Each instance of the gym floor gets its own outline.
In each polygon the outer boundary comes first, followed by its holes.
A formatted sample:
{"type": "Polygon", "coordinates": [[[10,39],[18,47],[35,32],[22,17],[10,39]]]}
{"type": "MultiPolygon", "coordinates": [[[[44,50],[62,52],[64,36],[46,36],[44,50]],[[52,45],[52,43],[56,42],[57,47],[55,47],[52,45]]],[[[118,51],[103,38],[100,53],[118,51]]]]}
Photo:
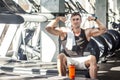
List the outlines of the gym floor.
{"type": "MultiPolygon", "coordinates": [[[[0,80],[11,80],[8,78],[11,78],[13,80],[39,80],[43,79],[41,80],[48,80],[47,78],[51,77],[51,76],[53,77],[57,76],[56,62],[55,64],[54,62],[48,63],[42,63],[38,61],[34,62],[35,61],[17,61],[11,60],[8,58],[9,59],[0,58],[0,80]],[[42,75],[40,74],[44,74],[44,76],[42,75]],[[48,74],[49,76],[47,76],[48,74]]],[[[108,59],[106,63],[99,63],[98,66],[99,67],[98,74],[98,80],[120,80],[120,75],[119,77],[120,73],[120,51],[119,51],[113,56],[108,58],[108,59]]],[[[89,79],[84,78],[82,79],[76,79],[79,80],[91,80],[89,79]]],[[[63,80],[61,79],[54,79],[57,80],[63,80]]],[[[81,78],[83,77],[80,77],[80,74],[79,77],[80,78],[81,78]]]]}
{"type": "Polygon", "coordinates": [[[107,59],[109,60],[105,63],[100,63],[99,65],[98,78],[100,80],[120,80],[120,51],[117,51],[119,52],[115,52],[117,53],[113,56],[107,59]]]}

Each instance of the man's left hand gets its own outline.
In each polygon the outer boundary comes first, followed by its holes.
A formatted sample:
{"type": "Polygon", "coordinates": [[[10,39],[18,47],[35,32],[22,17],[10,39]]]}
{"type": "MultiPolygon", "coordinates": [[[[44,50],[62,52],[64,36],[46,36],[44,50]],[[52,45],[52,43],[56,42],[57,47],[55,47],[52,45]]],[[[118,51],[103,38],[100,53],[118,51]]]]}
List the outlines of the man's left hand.
{"type": "Polygon", "coordinates": [[[95,19],[95,17],[91,16],[89,16],[88,19],[88,21],[94,21],[95,19]]]}

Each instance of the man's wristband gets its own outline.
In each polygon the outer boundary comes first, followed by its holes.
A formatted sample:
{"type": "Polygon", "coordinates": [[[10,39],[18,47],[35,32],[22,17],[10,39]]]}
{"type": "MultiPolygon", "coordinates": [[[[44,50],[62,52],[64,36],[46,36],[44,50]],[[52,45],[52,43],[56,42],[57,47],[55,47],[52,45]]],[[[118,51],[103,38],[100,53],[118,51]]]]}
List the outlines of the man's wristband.
{"type": "Polygon", "coordinates": [[[97,19],[97,17],[95,17],[94,21],[98,20],[97,19]]]}

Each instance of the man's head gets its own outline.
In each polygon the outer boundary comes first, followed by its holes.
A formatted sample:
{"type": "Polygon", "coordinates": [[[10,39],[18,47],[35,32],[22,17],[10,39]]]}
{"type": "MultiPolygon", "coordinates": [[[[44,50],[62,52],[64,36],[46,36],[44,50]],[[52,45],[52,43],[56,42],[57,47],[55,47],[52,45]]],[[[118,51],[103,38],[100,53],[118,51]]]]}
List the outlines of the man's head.
{"type": "Polygon", "coordinates": [[[81,22],[81,17],[80,13],[76,12],[75,12],[71,14],[71,23],[72,27],[76,27],[80,26],[81,22]]]}

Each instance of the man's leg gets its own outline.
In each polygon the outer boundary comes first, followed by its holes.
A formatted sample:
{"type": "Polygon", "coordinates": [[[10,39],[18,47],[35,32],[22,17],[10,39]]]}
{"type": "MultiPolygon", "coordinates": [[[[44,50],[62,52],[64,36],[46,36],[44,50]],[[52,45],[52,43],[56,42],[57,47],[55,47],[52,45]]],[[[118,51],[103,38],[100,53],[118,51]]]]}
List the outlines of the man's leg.
{"type": "Polygon", "coordinates": [[[97,66],[96,57],[94,55],[90,55],[89,57],[89,61],[88,59],[85,63],[88,68],[89,66],[89,72],[90,76],[92,79],[96,79],[97,77],[97,70],[98,72],[97,66]]]}
{"type": "Polygon", "coordinates": [[[66,76],[66,72],[67,64],[66,56],[62,53],[58,55],[57,60],[57,67],[59,75],[60,76],[66,76]]]}

